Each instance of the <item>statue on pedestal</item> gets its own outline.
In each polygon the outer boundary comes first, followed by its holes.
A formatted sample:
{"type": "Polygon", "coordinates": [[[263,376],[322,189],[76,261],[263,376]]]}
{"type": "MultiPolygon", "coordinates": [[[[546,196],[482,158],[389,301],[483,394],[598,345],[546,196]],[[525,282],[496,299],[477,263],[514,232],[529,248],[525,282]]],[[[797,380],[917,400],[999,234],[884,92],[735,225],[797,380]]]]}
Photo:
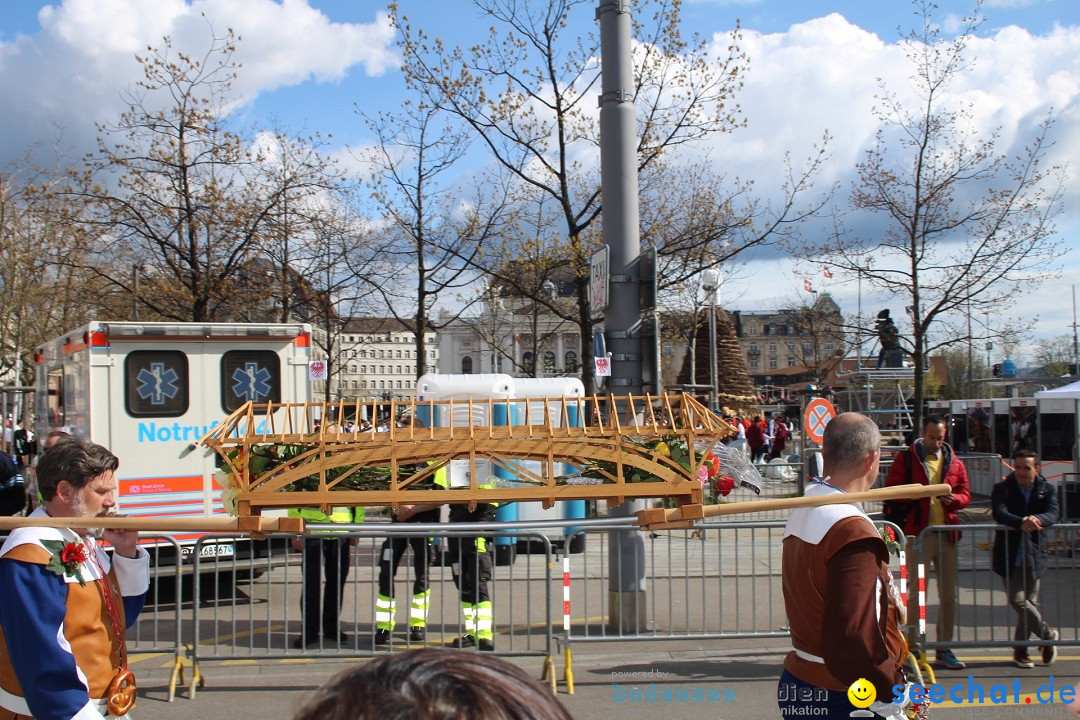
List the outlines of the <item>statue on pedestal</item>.
{"type": "Polygon", "coordinates": [[[890,316],[890,312],[887,308],[878,313],[875,325],[880,345],[876,368],[903,368],[903,353],[900,346],[899,333],[898,329],[890,316]]]}

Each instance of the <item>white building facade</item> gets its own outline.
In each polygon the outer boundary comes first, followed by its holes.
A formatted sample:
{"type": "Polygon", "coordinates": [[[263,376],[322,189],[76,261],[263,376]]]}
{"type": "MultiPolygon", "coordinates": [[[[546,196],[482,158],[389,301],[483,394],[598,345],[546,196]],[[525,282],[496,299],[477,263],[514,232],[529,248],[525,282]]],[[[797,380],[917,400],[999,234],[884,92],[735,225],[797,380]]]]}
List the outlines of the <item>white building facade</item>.
{"type": "Polygon", "coordinates": [[[408,400],[416,396],[416,379],[426,372],[434,372],[439,365],[439,350],[434,330],[425,331],[422,357],[418,357],[413,329],[394,318],[350,318],[345,323],[339,336],[338,369],[334,398],[347,401],[408,400]]]}
{"type": "Polygon", "coordinates": [[[479,374],[484,373],[505,373],[519,377],[548,377],[580,375],[582,359],[580,336],[577,325],[542,310],[538,304],[522,298],[500,297],[491,302],[484,302],[477,316],[456,319],[441,327],[438,333],[438,372],[443,373],[479,374]]]}

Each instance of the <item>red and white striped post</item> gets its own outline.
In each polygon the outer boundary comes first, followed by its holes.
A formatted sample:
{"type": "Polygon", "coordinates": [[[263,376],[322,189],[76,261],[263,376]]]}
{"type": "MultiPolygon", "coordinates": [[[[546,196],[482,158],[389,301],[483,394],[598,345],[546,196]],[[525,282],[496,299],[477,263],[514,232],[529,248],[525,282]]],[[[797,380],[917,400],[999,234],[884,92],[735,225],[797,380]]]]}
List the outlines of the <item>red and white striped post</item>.
{"type": "Polygon", "coordinates": [[[563,627],[567,638],[569,638],[570,632],[570,561],[568,553],[563,559],[563,627]]]}

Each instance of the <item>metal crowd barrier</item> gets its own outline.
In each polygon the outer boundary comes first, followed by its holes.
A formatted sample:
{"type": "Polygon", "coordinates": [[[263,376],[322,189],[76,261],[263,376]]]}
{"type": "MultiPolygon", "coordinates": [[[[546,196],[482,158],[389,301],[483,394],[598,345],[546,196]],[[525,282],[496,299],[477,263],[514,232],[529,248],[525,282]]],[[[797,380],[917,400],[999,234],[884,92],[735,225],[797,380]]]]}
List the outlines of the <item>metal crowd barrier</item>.
{"type": "MultiPolygon", "coordinates": [[[[575,643],[614,641],[684,641],[777,638],[789,636],[783,601],[781,571],[783,520],[704,523],[694,528],[640,534],[645,551],[638,556],[645,589],[627,623],[625,599],[614,598],[612,588],[626,587],[610,568],[623,568],[621,543],[613,542],[612,532],[640,533],[626,518],[613,517],[555,523],[519,523],[515,530],[501,524],[421,525],[372,524],[311,527],[336,530],[354,542],[340,618],[344,638],[324,638],[312,647],[293,647],[302,632],[303,553],[289,549],[291,536],[274,535],[246,560],[210,548],[236,544],[238,536],[206,536],[194,548],[190,601],[176,571],[176,602],[164,602],[155,589],[155,603],[131,631],[131,652],[172,652],[195,665],[191,690],[199,680],[199,660],[266,660],[305,657],[361,657],[406,647],[445,645],[464,633],[459,597],[443,552],[429,570],[431,597],[426,640],[409,645],[407,629],[414,571],[408,549],[396,576],[397,626],[390,645],[375,645],[374,637],[379,555],[383,540],[394,537],[427,536],[443,549],[450,537],[511,536],[543,552],[519,553],[514,563],[494,566],[491,586],[497,655],[546,656],[545,673],[550,671],[560,612],[563,630],[558,639],[567,655],[567,685],[572,688],[568,649],[575,643]],[[582,552],[566,554],[561,567],[553,561],[551,543],[539,527],[572,526],[565,547],[583,547],[582,552]],[[624,613],[617,624],[610,622],[613,612],[624,613]],[[564,597],[554,596],[562,583],[564,597]]],[[[946,644],[919,634],[916,615],[910,633],[926,648],[1012,647],[1016,616],[1005,599],[1004,582],[990,570],[993,535],[999,525],[932,526],[906,546],[915,566],[928,534],[958,531],[957,618],[954,639],[946,644]]],[[[1042,606],[1045,619],[1060,631],[1060,645],[1080,645],[1080,612],[1075,601],[1080,555],[1080,523],[1058,524],[1049,529],[1050,555],[1042,580],[1042,606]]],[[[927,625],[934,625],[939,609],[936,585],[927,567],[927,625]]],[[[900,561],[893,555],[893,572],[899,577],[900,561]]],[[[917,576],[908,577],[909,590],[917,588],[917,576]]]]}
{"type": "Polygon", "coordinates": [[[128,655],[152,654],[172,655],[173,670],[167,698],[171,701],[174,697],[177,683],[183,681],[183,637],[186,629],[183,620],[183,574],[181,545],[172,536],[142,534],[143,546],[150,556],[151,576],[147,604],[133,626],[127,629],[126,636],[128,655]]]}
{"type": "Polygon", "coordinates": [[[571,620],[564,641],[570,643],[622,640],[782,637],[787,635],[780,580],[780,542],[785,522],[775,521],[747,522],[705,523],[694,529],[660,531],[644,535],[644,604],[632,618],[629,626],[609,627],[608,620],[612,615],[610,587],[622,587],[621,578],[610,576],[608,558],[613,552],[618,560],[610,565],[621,568],[620,545],[611,542],[610,533],[630,527],[579,528],[573,535],[586,534],[585,551],[569,557],[571,620]]]}
{"type": "Polygon", "coordinates": [[[956,455],[964,464],[968,475],[970,491],[973,497],[989,498],[993,487],[996,483],[1001,482],[1007,473],[1002,457],[993,453],[964,453],[956,455]]]}
{"type": "MultiPolygon", "coordinates": [[[[909,544],[914,563],[922,563],[926,586],[926,624],[915,633],[924,648],[970,648],[1013,647],[1020,644],[1014,638],[1018,620],[1006,597],[1006,580],[993,572],[992,562],[995,533],[1008,527],[989,523],[954,526],[929,526],[909,544]],[[936,626],[941,607],[937,580],[931,564],[923,555],[923,546],[932,535],[941,543],[944,534],[957,531],[962,534],[957,543],[956,621],[952,641],[943,641],[928,629],[936,626]]],[[[1041,576],[1039,605],[1044,621],[1059,631],[1060,637],[1056,644],[1063,646],[1080,646],[1080,607],[1076,600],[1080,574],[1080,523],[1061,523],[1046,529],[1048,553],[1041,576]]],[[[1023,643],[1034,651],[1048,643],[1033,636],[1023,643]]],[[[1026,566],[1007,568],[1007,572],[1026,572],[1026,566]]]]}
{"type": "MultiPolygon", "coordinates": [[[[518,557],[514,564],[494,566],[490,592],[494,609],[496,653],[505,656],[551,656],[554,645],[552,616],[551,543],[542,533],[506,529],[505,525],[465,525],[380,524],[375,526],[354,525],[308,526],[311,531],[334,528],[332,537],[350,539],[351,551],[339,620],[340,638],[322,638],[303,649],[294,645],[304,632],[301,608],[305,554],[290,547],[291,536],[271,535],[267,555],[238,563],[225,556],[204,557],[196,550],[193,597],[200,599],[194,604],[188,653],[193,662],[211,659],[279,659],[300,657],[363,657],[387,650],[426,646],[445,646],[465,633],[459,593],[454,584],[446,552],[436,552],[435,563],[429,567],[430,606],[425,641],[410,643],[406,637],[414,576],[410,547],[403,557],[395,579],[396,626],[388,645],[375,645],[375,603],[378,592],[379,557],[383,541],[392,537],[432,537],[441,551],[452,536],[462,538],[514,536],[544,551],[518,557]]],[[[229,536],[207,536],[196,546],[233,541],[229,536]]],[[[323,581],[320,596],[327,590],[323,581]]]]}

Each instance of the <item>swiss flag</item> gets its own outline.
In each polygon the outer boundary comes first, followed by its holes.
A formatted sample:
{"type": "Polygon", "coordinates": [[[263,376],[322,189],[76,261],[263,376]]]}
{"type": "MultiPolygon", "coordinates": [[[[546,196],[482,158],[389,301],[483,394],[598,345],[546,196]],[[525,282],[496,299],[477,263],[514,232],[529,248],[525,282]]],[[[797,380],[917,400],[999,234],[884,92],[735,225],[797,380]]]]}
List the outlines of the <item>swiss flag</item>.
{"type": "Polygon", "coordinates": [[[833,275],[829,269],[825,268],[823,271],[823,276],[828,279],[832,279],[833,275]]]}
{"type": "Polygon", "coordinates": [[[813,292],[812,284],[811,284],[810,280],[806,279],[805,278],[803,282],[804,290],[808,292],[813,292]]]}

